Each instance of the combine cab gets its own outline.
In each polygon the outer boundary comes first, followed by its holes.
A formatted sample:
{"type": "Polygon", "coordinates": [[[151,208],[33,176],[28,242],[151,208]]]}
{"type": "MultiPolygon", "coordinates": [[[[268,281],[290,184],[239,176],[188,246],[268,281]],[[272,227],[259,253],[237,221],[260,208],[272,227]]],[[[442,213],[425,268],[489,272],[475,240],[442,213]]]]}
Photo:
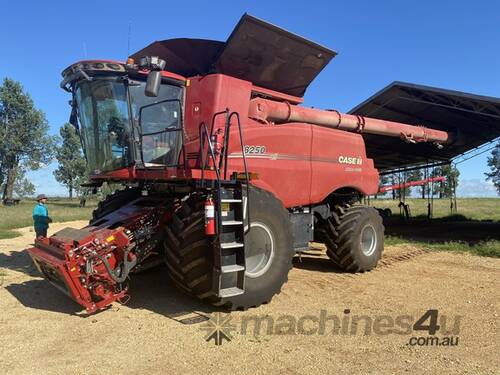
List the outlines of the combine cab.
{"type": "Polygon", "coordinates": [[[97,188],[104,182],[122,183],[123,188],[101,202],[88,226],[81,229],[65,229],[48,238],[39,239],[29,252],[40,272],[54,285],[67,294],[91,313],[128,298],[127,280],[142,269],[165,263],[168,275],[180,288],[209,303],[231,309],[245,309],[269,302],[287,280],[294,253],[308,248],[309,241],[325,242],[331,262],[349,272],[364,272],[373,269],[382,255],[384,238],[382,220],[374,208],[354,204],[363,196],[376,194],[379,184],[378,171],[366,152],[364,134],[396,138],[409,149],[425,142],[436,149],[449,147],[457,142],[457,135],[452,132],[350,114],[301,107],[302,97],[308,85],[335,55],[333,51],[245,14],[226,43],[200,40],[178,39],[154,43],[134,55],[125,63],[101,60],[77,62],[64,70],[62,87],[72,95],[72,123],[79,131],[91,176],[90,186],[97,188]]]}

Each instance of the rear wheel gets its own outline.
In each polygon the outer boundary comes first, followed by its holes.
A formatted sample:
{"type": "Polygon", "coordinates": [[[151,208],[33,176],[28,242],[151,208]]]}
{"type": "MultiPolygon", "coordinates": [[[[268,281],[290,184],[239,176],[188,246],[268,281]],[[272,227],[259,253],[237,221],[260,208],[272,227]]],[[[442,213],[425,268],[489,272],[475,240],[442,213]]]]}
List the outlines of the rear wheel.
{"type": "Polygon", "coordinates": [[[204,234],[204,213],[203,200],[199,195],[193,194],[183,201],[166,229],[165,256],[170,276],[179,287],[205,301],[231,309],[244,309],[257,306],[270,301],[275,294],[279,293],[283,284],[287,281],[288,273],[292,266],[293,250],[291,226],[287,212],[279,200],[270,193],[251,186],[250,191],[250,229],[246,235],[245,260],[246,266],[244,294],[220,299],[213,293],[212,286],[213,259],[214,253],[210,238],[204,234]]]}
{"type": "Polygon", "coordinates": [[[375,268],[382,255],[384,244],[384,227],[382,223],[382,219],[378,213],[374,208],[366,206],[339,206],[334,207],[330,217],[325,220],[321,218],[316,225],[315,236],[318,241],[324,242],[327,249],[327,254],[334,263],[341,268],[347,271],[354,272],[364,272],[375,268]]]}

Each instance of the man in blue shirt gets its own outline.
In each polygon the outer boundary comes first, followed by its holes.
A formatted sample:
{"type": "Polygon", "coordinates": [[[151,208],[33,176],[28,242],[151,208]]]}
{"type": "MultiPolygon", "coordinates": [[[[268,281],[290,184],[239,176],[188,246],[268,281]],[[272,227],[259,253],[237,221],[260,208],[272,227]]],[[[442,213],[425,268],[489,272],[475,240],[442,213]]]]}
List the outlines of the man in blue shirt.
{"type": "Polygon", "coordinates": [[[48,215],[48,210],[46,206],[47,198],[44,194],[41,194],[36,197],[38,202],[33,210],[33,214],[34,226],[37,238],[40,237],[47,237],[47,231],[51,220],[48,215]]]}

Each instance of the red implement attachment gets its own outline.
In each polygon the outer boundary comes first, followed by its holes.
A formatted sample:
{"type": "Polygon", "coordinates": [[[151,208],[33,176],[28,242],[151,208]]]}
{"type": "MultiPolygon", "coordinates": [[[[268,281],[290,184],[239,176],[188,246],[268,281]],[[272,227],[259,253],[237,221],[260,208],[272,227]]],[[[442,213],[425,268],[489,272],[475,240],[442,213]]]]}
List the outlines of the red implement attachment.
{"type": "Polygon", "coordinates": [[[129,239],[123,227],[114,230],[102,229],[93,232],[96,228],[89,227],[80,230],[68,228],[63,229],[50,238],[37,239],[34,247],[28,250],[30,255],[39,271],[58,289],[68,295],[76,302],[84,307],[88,313],[92,313],[120,300],[125,297],[127,290],[116,271],[117,264],[134,263],[134,256],[127,251],[129,239]]]}

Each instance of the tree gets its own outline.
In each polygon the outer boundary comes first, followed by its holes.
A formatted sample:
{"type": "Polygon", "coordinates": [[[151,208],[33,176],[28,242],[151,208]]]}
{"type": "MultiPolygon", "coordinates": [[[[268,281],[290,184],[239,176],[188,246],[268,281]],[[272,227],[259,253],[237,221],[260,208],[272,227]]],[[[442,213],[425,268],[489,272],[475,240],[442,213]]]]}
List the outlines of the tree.
{"type": "Polygon", "coordinates": [[[38,169],[53,158],[52,149],[55,140],[47,134],[48,126],[44,113],[40,110],[36,109],[30,96],[24,90],[20,83],[6,77],[0,87],[0,180],[3,184],[3,199],[11,199],[13,194],[17,178],[21,175],[20,171],[28,169],[38,169]]]}
{"type": "MultiPolygon", "coordinates": [[[[28,196],[35,194],[35,185],[28,180],[25,175],[26,171],[23,167],[18,167],[16,171],[16,179],[14,185],[13,191],[14,195],[22,198],[28,196]]],[[[2,183],[0,183],[0,190],[3,191],[4,187],[2,183]]]]}
{"type": "MultiPolygon", "coordinates": [[[[386,175],[380,175],[379,178],[379,187],[381,187],[387,185],[389,182],[389,177],[386,175]]],[[[375,194],[375,198],[376,200],[379,196],[383,198],[384,198],[387,193],[379,193],[375,194]]]]}
{"type": "Polygon", "coordinates": [[[74,127],[71,124],[67,123],[60,128],[60,135],[61,139],[60,143],[56,148],[56,157],[59,164],[58,168],[54,171],[54,175],[57,181],[65,185],[68,189],[70,199],[72,199],[74,190],[78,193],[80,191],[79,186],[85,175],[85,160],[82,154],[80,139],[74,127]]]}
{"type": "Polygon", "coordinates": [[[453,192],[457,188],[458,184],[458,178],[460,173],[456,167],[450,164],[435,168],[430,177],[437,177],[442,176],[446,177],[446,181],[439,184],[434,185],[434,192],[438,194],[440,198],[446,198],[452,196],[453,192]]]}
{"type": "MultiPolygon", "coordinates": [[[[414,171],[404,171],[406,172],[401,172],[393,174],[392,184],[395,185],[400,185],[414,180],[413,175],[414,171]]],[[[397,198],[401,201],[403,198],[403,196],[406,197],[410,196],[411,191],[411,187],[404,187],[402,188],[393,190],[393,199],[397,198]]]]}
{"type": "MultiPolygon", "coordinates": [[[[414,171],[413,170],[412,181],[418,181],[422,180],[428,176],[424,173],[423,173],[422,169],[418,169],[414,171]]],[[[426,193],[429,189],[429,187],[428,183],[418,186],[419,191],[420,189],[421,198],[424,199],[426,198],[426,193]]]]}
{"type": "Polygon", "coordinates": [[[22,168],[19,168],[17,172],[17,177],[14,186],[14,192],[16,196],[23,198],[21,197],[32,196],[35,192],[35,186],[25,175],[26,171],[22,168]]]}
{"type": "Polygon", "coordinates": [[[497,190],[498,194],[500,194],[500,140],[492,151],[491,156],[487,158],[487,163],[491,171],[490,173],[485,173],[487,179],[492,181],[497,190]]]}

